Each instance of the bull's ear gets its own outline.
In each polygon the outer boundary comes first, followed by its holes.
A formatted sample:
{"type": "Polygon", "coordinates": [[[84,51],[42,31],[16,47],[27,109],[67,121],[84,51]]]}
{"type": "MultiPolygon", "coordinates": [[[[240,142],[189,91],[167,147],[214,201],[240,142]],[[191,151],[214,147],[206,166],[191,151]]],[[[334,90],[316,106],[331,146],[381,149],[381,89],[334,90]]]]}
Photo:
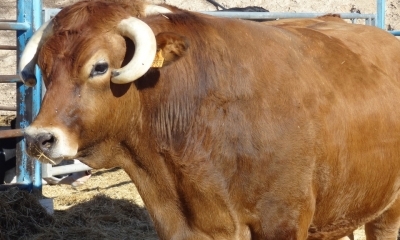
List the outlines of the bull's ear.
{"type": "Polygon", "coordinates": [[[189,46],[189,43],[186,37],[170,32],[161,32],[156,37],[157,47],[157,51],[155,59],[152,67],[158,68],[167,66],[182,57],[186,52],[189,46]]]}

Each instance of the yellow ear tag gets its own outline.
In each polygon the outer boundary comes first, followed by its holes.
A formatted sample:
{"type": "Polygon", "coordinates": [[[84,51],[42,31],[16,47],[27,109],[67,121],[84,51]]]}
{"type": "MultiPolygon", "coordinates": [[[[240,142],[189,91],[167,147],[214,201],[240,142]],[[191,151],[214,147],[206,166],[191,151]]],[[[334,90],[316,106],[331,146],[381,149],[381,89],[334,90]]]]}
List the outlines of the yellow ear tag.
{"type": "Polygon", "coordinates": [[[161,68],[163,66],[164,58],[162,55],[162,50],[160,49],[161,50],[157,51],[155,58],[153,62],[152,67],[157,68],[161,68]]]}

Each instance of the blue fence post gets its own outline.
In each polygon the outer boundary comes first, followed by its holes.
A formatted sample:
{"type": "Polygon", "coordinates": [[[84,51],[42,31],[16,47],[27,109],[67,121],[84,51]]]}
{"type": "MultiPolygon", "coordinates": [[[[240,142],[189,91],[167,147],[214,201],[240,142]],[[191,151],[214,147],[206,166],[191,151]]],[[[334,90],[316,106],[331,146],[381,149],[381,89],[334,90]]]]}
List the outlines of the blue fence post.
{"type": "MultiPolygon", "coordinates": [[[[27,87],[21,83],[17,83],[17,127],[22,129],[28,126],[33,120],[39,110],[41,102],[41,83],[39,82],[41,78],[40,73],[37,68],[36,72],[36,76],[39,81],[35,87],[31,88],[27,87]]],[[[42,0],[18,0],[17,7],[17,22],[26,23],[30,24],[30,28],[26,31],[17,31],[17,55],[19,59],[27,43],[34,31],[38,29],[41,25],[42,0]]],[[[37,190],[41,191],[42,186],[41,171],[41,166],[38,161],[27,156],[26,152],[25,139],[20,138],[16,146],[17,154],[16,152],[17,166],[16,172],[17,176],[17,182],[27,186],[28,190],[37,190]]]]}
{"type": "Polygon", "coordinates": [[[382,29],[386,29],[385,23],[385,19],[386,1],[384,0],[377,0],[377,17],[376,26],[382,29]]]}

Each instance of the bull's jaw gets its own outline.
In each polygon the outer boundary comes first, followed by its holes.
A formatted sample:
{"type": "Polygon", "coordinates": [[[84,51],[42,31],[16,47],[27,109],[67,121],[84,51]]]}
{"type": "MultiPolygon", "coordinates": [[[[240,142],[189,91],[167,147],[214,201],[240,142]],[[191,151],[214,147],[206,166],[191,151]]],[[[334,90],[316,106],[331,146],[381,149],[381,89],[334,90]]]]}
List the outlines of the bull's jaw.
{"type": "Polygon", "coordinates": [[[39,128],[34,126],[31,126],[25,129],[25,136],[27,148],[27,152],[29,156],[36,158],[40,161],[44,163],[56,164],[60,163],[63,159],[73,159],[77,154],[78,146],[75,141],[69,139],[65,132],[58,128],[54,127],[39,128]]]}

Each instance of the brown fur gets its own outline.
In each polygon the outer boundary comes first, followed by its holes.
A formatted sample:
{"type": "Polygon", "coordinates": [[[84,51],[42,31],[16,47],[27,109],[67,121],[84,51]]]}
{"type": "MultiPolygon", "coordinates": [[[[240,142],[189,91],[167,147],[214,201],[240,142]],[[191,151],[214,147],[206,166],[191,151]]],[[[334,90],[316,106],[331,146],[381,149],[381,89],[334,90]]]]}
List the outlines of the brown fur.
{"type": "Polygon", "coordinates": [[[157,36],[158,46],[169,61],[166,67],[151,70],[132,84],[116,85],[105,79],[90,79],[82,73],[82,67],[99,49],[106,51],[110,59],[110,68],[119,68],[128,57],[125,52],[132,51],[132,46],[115,33],[115,25],[122,19],[131,14],[126,5],[96,1],[77,4],[63,10],[56,18],[55,33],[40,50],[39,63],[44,73],[47,90],[42,109],[32,126],[57,126],[67,132],[80,145],[77,158],[94,167],[122,166],[132,178],[149,210],[161,239],[337,239],[346,235],[359,226],[367,223],[367,237],[395,237],[394,229],[399,228],[400,146],[400,113],[397,109],[400,93],[400,44],[396,38],[374,27],[347,24],[333,17],[266,23],[217,18],[172,8],[174,13],[143,18],[157,36]]]}

